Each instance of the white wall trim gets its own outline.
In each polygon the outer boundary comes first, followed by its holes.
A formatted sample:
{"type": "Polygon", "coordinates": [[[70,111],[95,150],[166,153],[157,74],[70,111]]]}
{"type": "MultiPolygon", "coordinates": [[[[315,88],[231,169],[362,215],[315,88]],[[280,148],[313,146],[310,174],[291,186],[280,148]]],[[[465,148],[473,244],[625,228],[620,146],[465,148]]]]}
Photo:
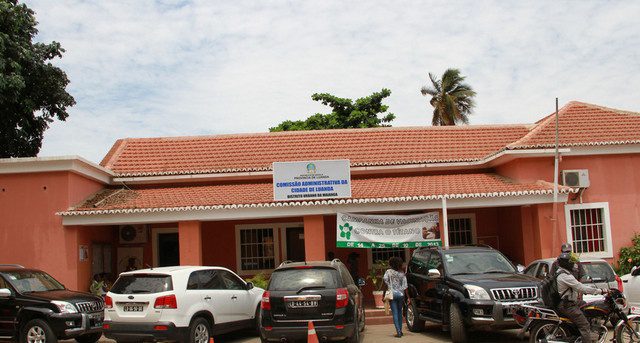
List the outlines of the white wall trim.
{"type": "MultiPolygon", "coordinates": [[[[310,206],[255,207],[228,209],[195,210],[183,211],[158,211],[106,214],[78,215],[63,215],[63,225],[103,225],[155,223],[160,223],[186,221],[209,221],[299,217],[307,215],[329,215],[341,212],[374,212],[397,211],[413,211],[429,209],[441,209],[441,199],[432,200],[397,202],[378,202],[343,204],[333,204],[310,206]]],[[[553,199],[552,194],[538,194],[507,197],[447,199],[448,209],[471,208],[502,207],[552,203],[553,199]]],[[[568,194],[559,194],[558,202],[567,202],[568,194]]]]}
{"type": "Polygon", "coordinates": [[[569,156],[601,155],[620,154],[635,154],[640,153],[640,144],[622,144],[618,145],[611,145],[589,146],[580,146],[572,147],[570,152],[564,153],[562,155],[569,156]]]}
{"type": "Polygon", "coordinates": [[[43,157],[21,158],[8,158],[0,159],[0,174],[42,173],[47,172],[69,171],[99,182],[110,185],[112,176],[116,175],[112,171],[85,159],[79,156],[59,156],[57,157],[43,157]]]}
{"type": "Polygon", "coordinates": [[[241,260],[240,231],[244,229],[273,229],[274,245],[274,267],[277,267],[281,262],[279,233],[281,225],[287,225],[290,223],[267,223],[265,224],[240,224],[235,226],[235,236],[236,258],[236,268],[238,275],[254,275],[262,272],[266,273],[270,273],[273,269],[263,270],[248,270],[246,271],[242,269],[241,260]]]}
{"type": "Polygon", "coordinates": [[[179,231],[177,227],[175,228],[151,228],[152,244],[153,267],[158,267],[159,259],[159,255],[160,251],[158,246],[159,234],[166,233],[178,233],[179,231]]]}
{"type": "Polygon", "coordinates": [[[573,235],[571,227],[571,218],[570,211],[580,209],[603,209],[603,222],[605,226],[604,235],[606,247],[606,251],[590,253],[583,253],[579,255],[582,257],[607,258],[613,258],[612,231],[610,220],[609,203],[607,202],[598,202],[596,203],[570,204],[565,204],[565,217],[567,241],[573,245],[573,235]]]}

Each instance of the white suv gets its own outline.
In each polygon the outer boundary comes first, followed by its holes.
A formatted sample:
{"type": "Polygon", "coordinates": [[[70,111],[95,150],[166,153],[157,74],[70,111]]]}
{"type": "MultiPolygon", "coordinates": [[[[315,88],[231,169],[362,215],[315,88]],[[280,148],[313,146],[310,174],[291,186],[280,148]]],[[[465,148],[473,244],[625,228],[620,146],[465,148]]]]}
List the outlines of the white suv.
{"type": "Polygon", "coordinates": [[[256,319],[260,309],[260,303],[264,290],[244,281],[230,270],[220,267],[206,267],[176,266],[139,270],[122,273],[105,298],[105,314],[103,330],[106,337],[120,341],[170,341],[208,343],[211,336],[243,328],[257,327],[256,319]]]}

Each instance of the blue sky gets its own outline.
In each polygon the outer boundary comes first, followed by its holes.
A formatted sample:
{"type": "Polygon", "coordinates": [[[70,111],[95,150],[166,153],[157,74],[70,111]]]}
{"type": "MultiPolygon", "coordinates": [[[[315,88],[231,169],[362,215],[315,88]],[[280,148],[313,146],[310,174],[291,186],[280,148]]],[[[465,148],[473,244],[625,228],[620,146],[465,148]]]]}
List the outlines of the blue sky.
{"type": "Polygon", "coordinates": [[[574,100],[640,112],[640,29],[637,24],[639,1],[468,1],[427,2],[355,1],[175,1],[69,1],[30,0],[25,3],[36,11],[40,41],[59,41],[67,51],[56,63],[66,71],[71,81],[68,89],[77,101],[66,122],[55,122],[46,133],[40,156],[79,155],[99,162],[117,138],[220,134],[225,133],[264,132],[284,119],[300,119],[328,109],[309,98],[314,92],[328,92],[343,97],[358,98],[387,87],[393,92],[386,102],[397,117],[392,126],[430,125],[432,110],[419,90],[428,81],[428,73],[441,74],[447,67],[459,68],[478,94],[471,124],[531,123],[552,112],[556,96],[561,104],[574,100]]]}

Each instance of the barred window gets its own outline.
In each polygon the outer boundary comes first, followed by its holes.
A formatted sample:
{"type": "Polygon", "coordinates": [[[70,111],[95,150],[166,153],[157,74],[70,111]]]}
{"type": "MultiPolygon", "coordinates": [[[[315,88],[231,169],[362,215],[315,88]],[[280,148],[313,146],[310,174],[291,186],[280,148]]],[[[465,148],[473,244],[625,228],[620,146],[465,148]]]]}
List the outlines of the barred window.
{"type": "Polygon", "coordinates": [[[454,215],[449,217],[448,222],[448,228],[449,246],[464,245],[474,244],[473,233],[474,233],[472,215],[454,215]]]}
{"type": "Polygon", "coordinates": [[[611,230],[609,222],[608,203],[593,203],[589,204],[567,205],[566,213],[567,229],[567,239],[571,241],[575,253],[581,254],[585,253],[597,256],[605,257],[612,254],[611,230]]]}
{"type": "Polygon", "coordinates": [[[240,229],[239,233],[240,243],[240,269],[243,271],[257,271],[275,269],[276,259],[275,253],[274,228],[248,228],[246,229],[240,229]]]}
{"type": "Polygon", "coordinates": [[[372,262],[375,263],[378,261],[383,261],[387,262],[391,257],[399,257],[404,261],[406,260],[405,249],[403,248],[372,248],[371,252],[372,256],[372,262]]]}

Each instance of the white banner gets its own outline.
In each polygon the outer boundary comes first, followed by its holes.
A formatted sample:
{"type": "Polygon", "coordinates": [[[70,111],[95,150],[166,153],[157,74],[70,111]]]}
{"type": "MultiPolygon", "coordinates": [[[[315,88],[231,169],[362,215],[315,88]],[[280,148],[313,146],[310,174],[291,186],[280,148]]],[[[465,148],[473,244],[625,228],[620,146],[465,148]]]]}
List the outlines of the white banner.
{"type": "Polygon", "coordinates": [[[400,215],[365,215],[342,213],[337,213],[337,221],[336,246],[350,248],[412,248],[430,246],[441,246],[438,211],[421,214],[404,216],[400,215]]]}
{"type": "Polygon", "coordinates": [[[307,200],[337,198],[351,198],[350,160],[330,160],[328,161],[284,162],[273,162],[273,181],[274,201],[299,200],[307,200]]]}

